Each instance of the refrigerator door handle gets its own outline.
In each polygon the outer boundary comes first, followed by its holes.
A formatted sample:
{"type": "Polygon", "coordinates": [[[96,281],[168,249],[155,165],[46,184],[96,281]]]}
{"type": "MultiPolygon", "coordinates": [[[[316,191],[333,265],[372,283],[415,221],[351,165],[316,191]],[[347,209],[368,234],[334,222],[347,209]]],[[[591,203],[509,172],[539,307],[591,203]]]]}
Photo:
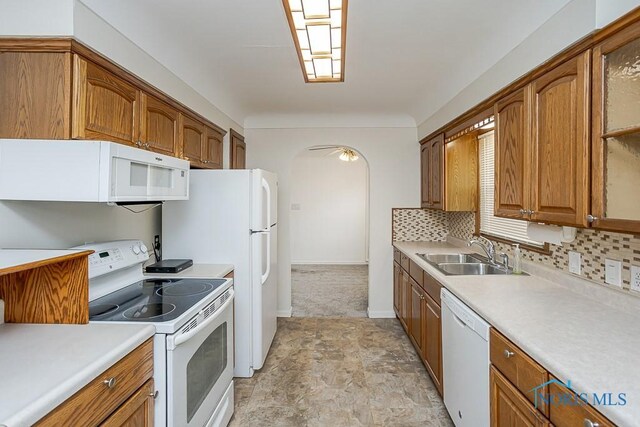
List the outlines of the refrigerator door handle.
{"type": "Polygon", "coordinates": [[[272,225],[271,220],[271,190],[269,184],[266,179],[262,178],[261,183],[263,189],[265,190],[266,194],[267,204],[266,208],[267,214],[267,222],[264,227],[268,230],[271,225],[272,225]]]}
{"type": "Polygon", "coordinates": [[[270,274],[271,266],[271,233],[270,232],[266,233],[265,233],[267,237],[267,247],[266,251],[267,263],[266,271],[262,274],[261,281],[261,285],[264,285],[268,278],[270,274]]]}

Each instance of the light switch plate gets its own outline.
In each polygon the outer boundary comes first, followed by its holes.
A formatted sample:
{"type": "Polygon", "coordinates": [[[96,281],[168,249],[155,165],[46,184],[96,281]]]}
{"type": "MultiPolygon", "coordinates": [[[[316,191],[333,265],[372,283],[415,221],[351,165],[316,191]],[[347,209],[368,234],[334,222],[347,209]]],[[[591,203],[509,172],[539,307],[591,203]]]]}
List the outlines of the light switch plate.
{"type": "Polygon", "coordinates": [[[622,264],[620,261],[608,259],[605,259],[605,282],[615,286],[622,287],[622,264]]]}
{"type": "Polygon", "coordinates": [[[637,291],[640,292],[640,266],[631,266],[631,281],[630,279],[631,286],[631,290],[637,291]]]}
{"type": "Polygon", "coordinates": [[[578,275],[582,274],[581,273],[581,253],[579,252],[573,251],[569,251],[569,272],[578,275]]]}

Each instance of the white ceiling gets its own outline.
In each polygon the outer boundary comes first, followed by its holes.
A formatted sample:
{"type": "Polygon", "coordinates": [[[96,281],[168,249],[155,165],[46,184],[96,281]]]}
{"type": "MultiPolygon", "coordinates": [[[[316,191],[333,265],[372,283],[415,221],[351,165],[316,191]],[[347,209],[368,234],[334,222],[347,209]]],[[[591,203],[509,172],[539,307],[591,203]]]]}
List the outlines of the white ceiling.
{"type": "Polygon", "coordinates": [[[86,5],[236,121],[242,123],[246,118],[270,114],[297,114],[409,115],[419,124],[516,46],[570,0],[349,0],[345,82],[332,84],[305,84],[280,0],[81,0],[86,5]]]}

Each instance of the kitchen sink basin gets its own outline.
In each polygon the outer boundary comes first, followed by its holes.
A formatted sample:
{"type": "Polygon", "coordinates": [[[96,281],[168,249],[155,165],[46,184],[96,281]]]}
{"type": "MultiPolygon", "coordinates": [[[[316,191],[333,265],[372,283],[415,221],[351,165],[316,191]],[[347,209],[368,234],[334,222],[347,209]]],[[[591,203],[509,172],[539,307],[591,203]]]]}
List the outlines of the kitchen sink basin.
{"type": "Polygon", "coordinates": [[[457,253],[453,253],[451,254],[418,254],[419,257],[430,263],[435,265],[443,263],[481,263],[484,261],[477,256],[471,254],[457,253]]]}
{"type": "Polygon", "coordinates": [[[440,263],[436,267],[446,274],[451,275],[488,275],[511,274],[511,272],[500,267],[485,263],[440,263]]]}

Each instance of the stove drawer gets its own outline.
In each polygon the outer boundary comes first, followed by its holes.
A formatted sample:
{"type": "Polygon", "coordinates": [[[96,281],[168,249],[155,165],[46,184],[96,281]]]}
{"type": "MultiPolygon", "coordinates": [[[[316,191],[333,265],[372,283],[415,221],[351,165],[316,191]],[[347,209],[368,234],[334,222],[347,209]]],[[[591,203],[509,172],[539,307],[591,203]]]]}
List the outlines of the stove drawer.
{"type": "Polygon", "coordinates": [[[47,415],[35,425],[40,426],[63,426],[72,425],[95,426],[101,423],[141,387],[153,376],[153,339],[149,339],[126,356],[101,374],[91,382],[47,415]]]}

